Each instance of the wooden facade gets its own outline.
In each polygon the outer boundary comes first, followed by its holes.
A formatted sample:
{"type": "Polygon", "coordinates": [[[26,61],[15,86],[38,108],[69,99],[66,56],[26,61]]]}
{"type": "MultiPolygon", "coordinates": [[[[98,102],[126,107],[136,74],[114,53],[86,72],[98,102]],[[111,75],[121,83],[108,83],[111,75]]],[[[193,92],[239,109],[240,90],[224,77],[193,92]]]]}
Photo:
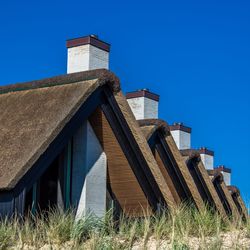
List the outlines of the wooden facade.
{"type": "Polygon", "coordinates": [[[212,181],[216,191],[226,212],[229,217],[238,218],[240,217],[240,215],[229,191],[226,186],[224,182],[222,174],[219,173],[214,176],[211,176],[212,181]]]}
{"type": "MultiPolygon", "coordinates": [[[[167,206],[166,201],[149,167],[150,162],[146,160],[152,152],[142,152],[133,133],[126,120],[120,108],[115,97],[115,91],[119,91],[115,77],[109,72],[105,70],[97,70],[89,72],[77,73],[59,78],[48,79],[30,84],[23,84],[18,93],[22,94],[23,88],[31,93],[35,92],[40,98],[52,89],[53,98],[57,98],[58,92],[62,102],[69,98],[69,105],[74,105],[70,114],[60,111],[60,106],[49,107],[49,100],[44,107],[46,112],[41,111],[41,115],[52,110],[55,114],[49,114],[52,118],[57,116],[62,120],[59,127],[53,133],[54,138],[44,144],[44,151],[39,151],[39,156],[13,187],[0,191],[0,213],[1,217],[10,216],[14,213],[24,215],[27,209],[48,209],[50,205],[66,209],[72,205],[71,199],[72,195],[71,184],[72,179],[73,137],[84,121],[89,119],[98,138],[107,156],[108,166],[107,195],[116,202],[117,207],[121,208],[126,214],[139,216],[156,211],[160,205],[167,206]],[[63,113],[58,115],[59,111],[63,113]]],[[[8,87],[2,91],[7,92],[19,87],[8,87]]],[[[42,137],[45,130],[41,129],[41,141],[50,139],[42,137]]],[[[42,105],[34,100],[33,106],[42,105]]],[[[34,122],[34,129],[38,126],[34,122]]],[[[54,121],[53,126],[58,124],[54,121]]],[[[45,123],[48,125],[50,121],[45,123]]]]}
{"type": "Polygon", "coordinates": [[[244,202],[241,196],[239,189],[235,186],[227,186],[228,189],[236,206],[239,213],[245,221],[248,217],[248,212],[244,202]]]}
{"type": "Polygon", "coordinates": [[[151,119],[149,120],[140,120],[139,122],[144,133],[148,141],[148,143],[153,153],[164,178],[170,189],[173,196],[177,205],[183,202],[193,203],[198,209],[202,208],[203,202],[199,193],[183,159],[177,147],[176,146],[165,122],[157,119],[151,119]]]}
{"type": "Polygon", "coordinates": [[[187,166],[200,194],[205,204],[216,211],[218,211],[222,217],[226,218],[227,215],[225,210],[218,195],[208,174],[200,158],[199,153],[194,152],[194,150],[183,150],[180,152],[182,152],[184,159],[186,159],[187,166]]]}
{"type": "Polygon", "coordinates": [[[142,215],[144,210],[145,212],[151,212],[151,208],[147,198],[147,194],[144,193],[142,188],[135,175],[121,147],[115,136],[113,131],[106,118],[99,107],[91,116],[89,120],[107,156],[108,168],[108,185],[110,186],[111,194],[118,202],[123,211],[128,214],[142,215]]]}

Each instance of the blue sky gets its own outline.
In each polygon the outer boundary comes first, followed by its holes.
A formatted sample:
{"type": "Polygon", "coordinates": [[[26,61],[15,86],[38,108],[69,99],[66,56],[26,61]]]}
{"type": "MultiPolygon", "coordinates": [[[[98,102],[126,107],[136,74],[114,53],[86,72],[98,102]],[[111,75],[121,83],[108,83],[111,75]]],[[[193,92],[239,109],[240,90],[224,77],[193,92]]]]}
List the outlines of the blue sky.
{"type": "Polygon", "coordinates": [[[160,103],[160,118],[164,119],[170,124],[176,121],[181,121],[192,128],[192,147],[206,146],[215,151],[215,165],[224,164],[232,169],[232,183],[240,188],[242,194],[246,201],[250,201],[250,45],[250,1],[224,1],[218,0],[198,1],[121,1],[81,1],[77,0],[65,1],[54,1],[50,0],[36,1],[21,0],[3,1],[0,5],[0,30],[1,34],[0,45],[1,50],[0,71],[0,85],[37,79],[66,73],[66,55],[65,40],[89,34],[98,34],[100,38],[112,44],[111,51],[111,63],[110,67],[121,80],[124,92],[146,87],[161,96],[160,103]]]}

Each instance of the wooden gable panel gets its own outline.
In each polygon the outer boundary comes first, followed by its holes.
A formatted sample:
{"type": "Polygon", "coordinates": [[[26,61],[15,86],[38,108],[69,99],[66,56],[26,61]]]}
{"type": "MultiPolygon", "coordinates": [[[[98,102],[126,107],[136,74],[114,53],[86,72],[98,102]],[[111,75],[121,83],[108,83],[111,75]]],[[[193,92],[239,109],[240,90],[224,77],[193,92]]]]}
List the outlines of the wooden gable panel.
{"type": "Polygon", "coordinates": [[[157,162],[161,172],[165,180],[168,185],[175,200],[176,204],[180,204],[181,202],[181,198],[178,194],[174,184],[171,177],[167,171],[166,172],[166,168],[157,150],[155,150],[155,158],[157,162]]]}
{"type": "Polygon", "coordinates": [[[148,201],[129,164],[112,130],[112,129],[103,113],[99,107],[91,116],[89,120],[107,156],[108,172],[108,179],[111,189],[119,203],[124,212],[131,215],[142,215],[144,211],[148,211],[150,210],[148,201]]]}

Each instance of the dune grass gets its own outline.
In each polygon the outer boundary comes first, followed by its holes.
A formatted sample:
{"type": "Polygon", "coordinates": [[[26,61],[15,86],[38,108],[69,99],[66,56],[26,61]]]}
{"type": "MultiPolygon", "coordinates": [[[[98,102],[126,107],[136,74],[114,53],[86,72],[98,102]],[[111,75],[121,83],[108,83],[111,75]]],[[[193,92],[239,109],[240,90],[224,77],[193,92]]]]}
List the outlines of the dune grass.
{"type": "MultiPolygon", "coordinates": [[[[214,213],[205,207],[199,212],[187,205],[182,205],[177,208],[168,210],[168,211],[163,210],[154,216],[141,218],[128,218],[123,215],[118,221],[114,221],[111,211],[106,214],[105,218],[100,219],[90,215],[75,222],[74,211],[70,211],[63,213],[57,210],[51,210],[48,214],[36,216],[30,215],[24,220],[16,217],[0,221],[0,250],[20,248],[18,249],[25,249],[28,245],[38,249],[46,245],[52,250],[54,245],[62,249],[131,249],[139,244],[141,249],[149,249],[148,245],[152,239],[156,242],[156,248],[160,249],[163,243],[167,242],[169,249],[190,249],[190,239],[194,238],[198,240],[199,249],[221,249],[222,243],[221,234],[233,231],[242,232],[240,231],[245,230],[250,238],[250,220],[245,221],[239,220],[225,222],[218,214],[214,213]]],[[[236,238],[235,247],[238,248],[238,243],[236,238]]]]}

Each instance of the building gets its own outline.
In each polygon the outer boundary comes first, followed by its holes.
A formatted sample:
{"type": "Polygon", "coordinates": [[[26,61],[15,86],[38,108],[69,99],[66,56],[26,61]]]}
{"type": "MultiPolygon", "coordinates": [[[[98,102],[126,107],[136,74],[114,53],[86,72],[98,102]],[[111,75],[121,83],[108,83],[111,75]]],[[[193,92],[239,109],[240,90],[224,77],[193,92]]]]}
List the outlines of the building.
{"type": "Polygon", "coordinates": [[[199,150],[189,149],[180,150],[182,155],[185,160],[191,175],[203,200],[203,202],[221,214],[221,216],[225,217],[228,215],[227,214],[216,191],[214,186],[205,168],[200,155],[199,150]]]}
{"type": "Polygon", "coordinates": [[[219,171],[215,172],[212,171],[214,170],[210,170],[209,173],[211,179],[218,195],[223,205],[226,212],[229,217],[239,218],[241,216],[239,213],[235,203],[224,181],[223,175],[219,171]]]}
{"type": "Polygon", "coordinates": [[[201,209],[203,205],[202,199],[195,184],[181,155],[171,135],[169,127],[166,122],[158,119],[145,119],[143,120],[138,120],[140,126],[144,134],[147,139],[149,145],[161,171],[164,177],[166,182],[170,184],[170,189],[174,197],[177,204],[185,202],[193,203],[197,208],[201,209]]]}
{"type": "Polygon", "coordinates": [[[248,212],[244,202],[241,196],[239,189],[235,186],[228,186],[228,188],[232,196],[234,202],[237,208],[239,213],[242,215],[243,219],[247,219],[248,215],[248,212]]]}
{"type": "MultiPolygon", "coordinates": [[[[119,80],[109,69],[109,57],[110,45],[102,41],[96,36],[91,35],[67,41],[67,74],[45,79],[0,87],[0,125],[1,129],[0,138],[0,217],[11,216],[16,213],[22,216],[29,212],[47,212],[52,206],[64,210],[74,206],[76,213],[76,219],[91,213],[101,218],[110,207],[118,215],[122,212],[130,216],[140,216],[154,213],[161,207],[175,206],[182,201],[191,200],[199,210],[205,201],[197,184],[178,150],[190,147],[188,131],[172,136],[167,126],[158,120],[158,106],[159,96],[145,90],[129,93],[125,97],[122,93],[119,80]],[[139,122],[135,119],[149,119],[157,119],[153,122],[154,127],[150,134],[144,134],[150,123],[143,121],[139,122]],[[173,142],[177,138],[184,138],[183,142],[173,142]]],[[[230,213],[235,215],[232,208],[230,213]]],[[[231,198],[230,192],[226,189],[231,198]]]]}

